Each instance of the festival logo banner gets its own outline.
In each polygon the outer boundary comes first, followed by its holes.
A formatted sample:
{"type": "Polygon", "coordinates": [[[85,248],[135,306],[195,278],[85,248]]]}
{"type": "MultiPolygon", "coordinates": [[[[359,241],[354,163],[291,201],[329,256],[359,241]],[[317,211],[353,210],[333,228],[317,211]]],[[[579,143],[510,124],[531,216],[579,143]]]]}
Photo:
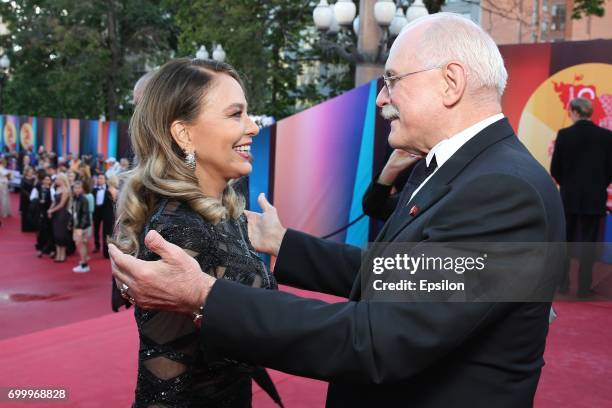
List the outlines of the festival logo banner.
{"type": "MultiPolygon", "coordinates": [[[[571,126],[572,122],[569,115],[569,102],[573,99],[579,97],[587,98],[592,101],[594,110],[592,121],[598,125],[612,130],[612,72],[612,64],[588,63],[572,66],[556,73],[544,81],[530,97],[522,113],[519,124],[518,133],[520,138],[534,156],[545,168],[549,168],[557,133],[560,129],[571,126]]],[[[612,189],[608,187],[609,197],[612,197],[612,189]]],[[[608,203],[608,207],[612,209],[612,198],[608,203]]]]}

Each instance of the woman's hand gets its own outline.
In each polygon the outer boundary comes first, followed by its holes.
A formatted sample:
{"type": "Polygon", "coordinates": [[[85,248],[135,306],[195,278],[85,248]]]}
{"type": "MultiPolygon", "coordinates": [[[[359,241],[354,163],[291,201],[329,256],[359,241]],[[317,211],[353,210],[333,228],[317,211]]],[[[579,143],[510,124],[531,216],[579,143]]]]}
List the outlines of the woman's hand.
{"type": "Polygon", "coordinates": [[[392,185],[400,173],[411,166],[423,157],[399,149],[395,149],[390,156],[377,181],[381,184],[388,185],[392,185]]]}

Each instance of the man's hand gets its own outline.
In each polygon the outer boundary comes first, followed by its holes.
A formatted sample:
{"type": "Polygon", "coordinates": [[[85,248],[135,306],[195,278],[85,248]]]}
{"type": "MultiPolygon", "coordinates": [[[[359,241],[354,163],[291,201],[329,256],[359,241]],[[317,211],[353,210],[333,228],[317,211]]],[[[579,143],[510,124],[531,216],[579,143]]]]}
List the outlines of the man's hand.
{"type": "Polygon", "coordinates": [[[404,170],[408,168],[422,158],[422,156],[416,155],[399,149],[395,149],[390,156],[377,181],[381,184],[388,185],[392,185],[400,173],[404,170]]]}
{"type": "Polygon", "coordinates": [[[275,207],[270,204],[262,192],[258,197],[258,203],[263,210],[263,214],[249,211],[245,211],[248,221],[248,234],[252,245],[257,251],[277,256],[286,230],[281,223],[275,207]]]}
{"type": "Polygon", "coordinates": [[[166,241],[157,231],[152,230],[145,236],[145,245],[152,251],[159,255],[162,259],[158,261],[144,261],[123,253],[113,245],[109,243],[109,252],[113,267],[113,272],[118,288],[122,290],[123,284],[127,285],[127,296],[132,297],[138,306],[145,309],[167,310],[184,313],[193,313],[204,303],[209,292],[216,279],[202,272],[197,261],[179,247],[166,241]]]}

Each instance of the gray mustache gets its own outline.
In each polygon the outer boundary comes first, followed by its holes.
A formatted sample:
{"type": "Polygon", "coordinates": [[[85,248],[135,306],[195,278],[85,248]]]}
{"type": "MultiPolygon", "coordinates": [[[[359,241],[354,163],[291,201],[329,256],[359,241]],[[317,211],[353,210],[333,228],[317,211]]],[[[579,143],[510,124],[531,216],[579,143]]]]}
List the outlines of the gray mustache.
{"type": "Polygon", "coordinates": [[[398,109],[395,105],[390,104],[384,105],[381,110],[381,115],[384,119],[388,120],[392,120],[399,119],[400,113],[398,109]]]}

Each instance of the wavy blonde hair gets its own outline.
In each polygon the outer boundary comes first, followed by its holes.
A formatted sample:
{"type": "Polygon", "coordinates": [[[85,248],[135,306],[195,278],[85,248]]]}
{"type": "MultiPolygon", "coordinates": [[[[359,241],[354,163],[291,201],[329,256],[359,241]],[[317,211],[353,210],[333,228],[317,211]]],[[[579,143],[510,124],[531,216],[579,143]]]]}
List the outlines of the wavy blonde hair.
{"type": "Polygon", "coordinates": [[[217,75],[228,75],[236,80],[244,87],[238,73],[228,64],[207,60],[182,58],[173,60],[167,63],[154,74],[149,81],[130,121],[130,132],[131,142],[135,155],[133,168],[125,173],[126,179],[118,200],[117,212],[118,216],[113,241],[123,252],[135,255],[139,253],[139,238],[145,222],[161,198],[169,198],[188,203],[190,207],[209,222],[216,223],[229,217],[238,218],[244,210],[244,199],[235,192],[230,182],[224,191],[221,199],[205,196],[201,190],[195,173],[185,163],[185,155],[172,136],[170,129],[173,122],[178,121],[193,123],[199,115],[203,100],[217,75]]]}

